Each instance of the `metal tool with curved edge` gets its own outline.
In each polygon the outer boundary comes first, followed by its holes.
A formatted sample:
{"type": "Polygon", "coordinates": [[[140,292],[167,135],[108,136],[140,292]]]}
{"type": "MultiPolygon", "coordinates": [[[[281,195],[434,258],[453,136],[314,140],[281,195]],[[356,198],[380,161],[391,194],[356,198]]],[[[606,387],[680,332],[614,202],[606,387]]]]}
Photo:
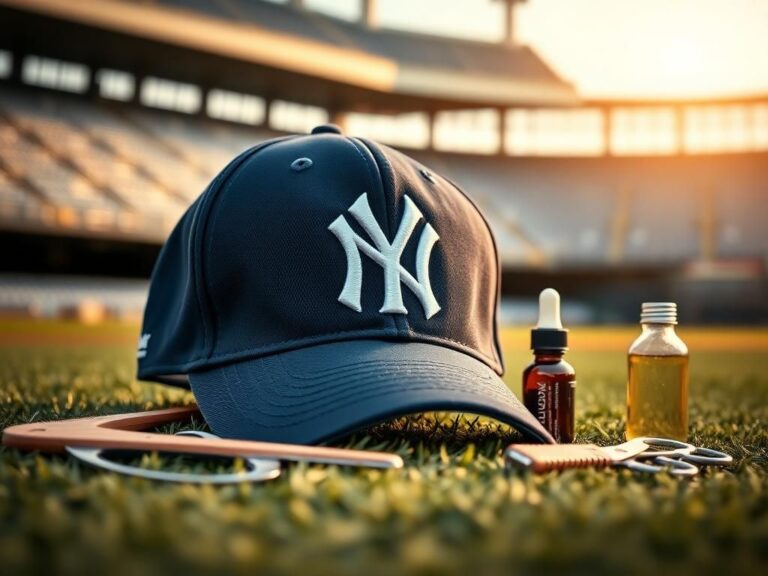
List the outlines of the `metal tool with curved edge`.
{"type": "Polygon", "coordinates": [[[281,469],[279,460],[249,458],[245,459],[246,470],[242,472],[230,473],[202,474],[153,470],[141,467],[123,464],[107,459],[103,456],[104,449],[98,448],[66,447],[67,452],[81,461],[98,468],[126,475],[153,480],[173,482],[203,484],[229,484],[245,482],[261,482],[274,479],[280,476],[281,469]]]}
{"type": "MultiPolygon", "coordinates": [[[[76,458],[92,466],[121,474],[153,480],[184,483],[207,484],[229,484],[245,482],[251,483],[267,481],[279,477],[281,472],[280,460],[256,458],[244,458],[246,468],[245,472],[207,474],[171,472],[121,464],[112,460],[105,458],[103,448],[88,448],[67,446],[66,451],[76,458]]],[[[215,435],[204,431],[194,430],[178,431],[175,436],[186,436],[213,439],[220,439],[215,435]]]]}
{"type": "MultiPolygon", "coordinates": [[[[63,452],[72,446],[82,456],[102,464],[110,461],[93,457],[93,453],[82,452],[82,449],[104,449],[165,452],[180,454],[316,463],[379,468],[401,468],[404,462],[400,456],[388,453],[317,446],[311,446],[219,438],[212,435],[191,434],[177,435],[146,432],[161,425],[191,420],[194,416],[201,418],[197,406],[192,406],[125,414],[16,425],[3,430],[3,444],[8,447],[54,453],[63,452]]],[[[260,474],[266,474],[267,467],[259,465],[260,474]]]]}

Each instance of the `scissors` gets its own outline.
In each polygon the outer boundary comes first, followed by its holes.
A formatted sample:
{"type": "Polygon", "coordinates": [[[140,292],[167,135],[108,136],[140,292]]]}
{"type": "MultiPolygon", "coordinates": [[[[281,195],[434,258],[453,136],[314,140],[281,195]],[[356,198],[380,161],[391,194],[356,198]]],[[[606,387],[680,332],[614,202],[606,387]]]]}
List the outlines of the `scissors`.
{"type": "Polygon", "coordinates": [[[657,473],[666,469],[670,474],[680,476],[693,476],[699,473],[701,467],[718,466],[727,466],[733,463],[733,457],[723,452],[708,448],[700,447],[684,442],[670,439],[642,437],[630,441],[617,447],[625,446],[633,443],[637,444],[642,443],[649,448],[632,457],[615,462],[614,466],[642,472],[657,473]]]}
{"type": "Polygon", "coordinates": [[[701,467],[730,465],[734,460],[730,455],[713,449],[697,447],[691,444],[671,439],[644,437],[639,437],[619,445],[607,447],[601,447],[594,445],[548,445],[514,444],[506,448],[504,454],[506,467],[542,472],[572,468],[601,467],[612,466],[640,472],[655,473],[666,471],[675,476],[694,476],[699,472],[701,467]]]}

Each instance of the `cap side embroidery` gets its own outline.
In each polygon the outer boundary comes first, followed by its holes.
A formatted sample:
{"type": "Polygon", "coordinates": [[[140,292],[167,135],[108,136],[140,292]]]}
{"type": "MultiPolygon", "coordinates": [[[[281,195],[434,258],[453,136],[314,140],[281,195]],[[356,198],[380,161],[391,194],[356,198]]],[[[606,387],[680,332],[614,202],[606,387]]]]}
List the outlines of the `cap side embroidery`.
{"type": "Polygon", "coordinates": [[[138,345],[137,354],[137,358],[140,359],[144,358],[146,356],[150,338],[151,338],[151,334],[147,333],[143,333],[140,337],[138,345]]]}

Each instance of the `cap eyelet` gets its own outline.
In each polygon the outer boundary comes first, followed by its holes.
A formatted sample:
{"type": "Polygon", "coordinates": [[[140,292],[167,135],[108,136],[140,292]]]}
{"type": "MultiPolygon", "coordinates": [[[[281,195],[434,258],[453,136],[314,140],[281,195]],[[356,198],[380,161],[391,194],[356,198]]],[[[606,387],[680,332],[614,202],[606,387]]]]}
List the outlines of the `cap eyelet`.
{"type": "Polygon", "coordinates": [[[291,169],[296,172],[300,172],[310,168],[313,164],[313,161],[309,158],[305,157],[301,157],[293,161],[290,166],[291,169]]]}
{"type": "Polygon", "coordinates": [[[436,180],[432,173],[425,169],[420,169],[420,174],[428,181],[433,184],[435,184],[436,180]]]}

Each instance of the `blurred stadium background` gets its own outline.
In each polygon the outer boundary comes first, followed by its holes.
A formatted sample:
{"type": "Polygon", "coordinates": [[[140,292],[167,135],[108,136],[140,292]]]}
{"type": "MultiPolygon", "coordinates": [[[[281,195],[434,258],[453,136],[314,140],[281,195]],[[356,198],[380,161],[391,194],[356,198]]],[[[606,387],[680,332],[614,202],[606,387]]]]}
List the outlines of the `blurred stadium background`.
{"type": "Polygon", "coordinates": [[[515,34],[515,0],[505,2],[505,33],[500,42],[452,38],[384,28],[378,24],[376,1],[361,0],[355,19],[340,19],[310,9],[299,0],[277,3],[260,0],[155,0],[139,2],[108,0],[0,0],[0,315],[77,318],[84,321],[140,317],[153,260],[179,216],[230,158],[260,140],[333,121],[349,134],[370,137],[400,148],[458,183],[482,206],[495,232],[504,268],[502,319],[526,324],[533,320],[536,293],[545,286],[557,286],[566,301],[564,315],[570,324],[636,322],[641,300],[680,301],[683,323],[768,323],[768,232],[768,94],[714,101],[586,99],[515,34]]]}

